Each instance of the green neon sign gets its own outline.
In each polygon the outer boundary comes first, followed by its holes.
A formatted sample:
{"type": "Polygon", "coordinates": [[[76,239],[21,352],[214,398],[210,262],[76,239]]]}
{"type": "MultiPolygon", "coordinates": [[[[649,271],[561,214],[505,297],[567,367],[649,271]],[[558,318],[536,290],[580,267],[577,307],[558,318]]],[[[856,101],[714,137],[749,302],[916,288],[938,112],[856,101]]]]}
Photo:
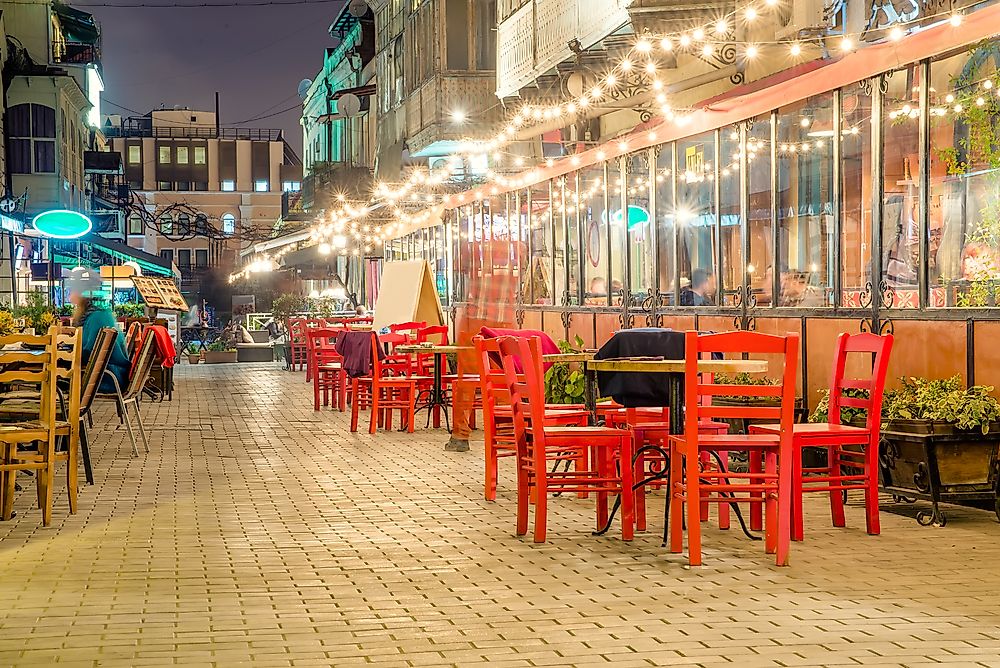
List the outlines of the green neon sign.
{"type": "Polygon", "coordinates": [[[93,224],[90,218],[79,212],[67,210],[52,210],[38,214],[32,221],[35,229],[43,236],[60,239],[73,239],[81,237],[91,231],[93,224]]]}

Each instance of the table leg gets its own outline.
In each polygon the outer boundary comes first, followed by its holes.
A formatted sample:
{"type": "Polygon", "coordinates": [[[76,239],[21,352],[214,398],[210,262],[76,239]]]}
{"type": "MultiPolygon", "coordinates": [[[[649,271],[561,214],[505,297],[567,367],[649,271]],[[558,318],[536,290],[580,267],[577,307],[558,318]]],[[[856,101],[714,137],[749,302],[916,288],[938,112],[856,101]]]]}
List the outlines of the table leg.
{"type": "Polygon", "coordinates": [[[443,364],[444,353],[438,353],[434,355],[434,386],[432,400],[434,407],[432,410],[441,410],[444,414],[446,428],[450,433],[450,421],[445,403],[445,398],[442,383],[443,372],[442,368],[443,364]]]}
{"type": "Polygon", "coordinates": [[[590,426],[598,425],[597,404],[596,372],[588,369],[585,362],[584,365],[585,386],[584,399],[585,407],[590,413],[590,426]]]}
{"type": "MultiPolygon", "coordinates": [[[[683,404],[684,374],[667,374],[669,405],[669,431],[671,435],[679,435],[684,433],[684,409],[683,404]]],[[[661,546],[667,546],[669,535],[670,509],[670,501],[673,493],[669,452],[670,452],[669,443],[664,456],[664,473],[666,494],[664,514],[663,540],[661,546]]]]}

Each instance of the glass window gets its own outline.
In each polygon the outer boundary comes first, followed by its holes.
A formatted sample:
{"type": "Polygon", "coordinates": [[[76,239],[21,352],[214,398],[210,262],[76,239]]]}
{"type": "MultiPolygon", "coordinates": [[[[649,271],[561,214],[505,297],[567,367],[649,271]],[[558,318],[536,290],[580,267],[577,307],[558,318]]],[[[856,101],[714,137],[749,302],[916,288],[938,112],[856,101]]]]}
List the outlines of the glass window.
{"type": "Polygon", "coordinates": [[[175,189],[179,191],[187,191],[191,190],[191,181],[177,181],[175,184],[175,189]]]}
{"type": "Polygon", "coordinates": [[[920,254],[919,214],[924,195],[920,179],[920,171],[923,158],[920,148],[920,105],[921,65],[912,66],[885,74],[885,91],[882,108],[883,163],[882,250],[882,277],[888,289],[883,298],[883,306],[890,308],[919,308],[918,281],[920,254]]]}
{"type": "Polygon", "coordinates": [[[185,213],[180,213],[177,218],[177,233],[183,235],[187,235],[191,233],[191,225],[190,216],[185,213]]]}
{"type": "Polygon", "coordinates": [[[746,164],[749,199],[747,233],[749,237],[749,255],[746,268],[750,289],[758,305],[765,306],[773,304],[773,268],[772,183],[772,154],[771,115],[766,115],[755,118],[746,133],[746,164]]]}
{"type": "Polygon", "coordinates": [[[225,192],[231,192],[235,191],[235,181],[231,180],[222,180],[221,183],[221,190],[225,192]]]}
{"type": "Polygon", "coordinates": [[[144,234],[144,222],[141,215],[137,213],[134,213],[129,216],[129,220],[128,235],[140,235],[144,234]]]}
{"type": "Polygon", "coordinates": [[[576,211],[571,195],[575,195],[575,174],[558,178],[553,182],[552,199],[554,214],[554,246],[556,294],[554,303],[569,305],[578,303],[578,272],[579,262],[575,243],[568,240],[568,236],[576,237],[578,227],[576,211]]]}
{"type": "Polygon", "coordinates": [[[207,267],[209,263],[208,262],[208,249],[195,249],[195,267],[207,267]]]}
{"type": "Polygon", "coordinates": [[[657,147],[655,179],[656,185],[656,209],[658,260],[658,275],[659,289],[664,298],[664,303],[671,305],[676,304],[675,293],[675,266],[674,243],[676,212],[674,197],[674,144],[667,144],[657,147]]]}
{"type": "Polygon", "coordinates": [[[236,220],[234,215],[230,213],[226,213],[221,217],[223,234],[230,235],[235,234],[236,220]]]}
{"type": "Polygon", "coordinates": [[[158,160],[159,164],[167,164],[171,163],[171,148],[168,146],[160,146],[158,150],[158,160]]]}
{"type": "Polygon", "coordinates": [[[553,225],[548,182],[543,182],[527,190],[526,194],[528,205],[526,213],[531,237],[530,286],[531,303],[550,305],[555,303],[552,295],[553,285],[553,225]]]}
{"type": "Polygon", "coordinates": [[[10,155],[10,172],[17,174],[30,174],[32,171],[32,143],[30,139],[7,139],[10,155]]]}
{"type": "Polygon", "coordinates": [[[1000,114],[1000,100],[996,95],[1000,81],[995,60],[997,47],[995,41],[931,63],[930,189],[928,239],[929,304],[933,307],[994,307],[999,303],[998,286],[1000,278],[1000,144],[997,140],[997,119],[1000,114]]]}
{"type": "Polygon", "coordinates": [[[165,191],[171,191],[175,188],[173,182],[169,181],[158,181],[158,190],[165,191]]]}
{"type": "MultiPolygon", "coordinates": [[[[640,302],[655,291],[656,272],[653,249],[651,203],[655,177],[651,177],[650,164],[651,153],[646,150],[628,157],[628,174],[626,208],[624,216],[620,211],[612,216],[613,229],[625,229],[628,239],[622,246],[629,255],[629,289],[633,297],[640,302]]],[[[616,242],[613,232],[612,244],[616,242]]]]}
{"type": "Polygon", "coordinates": [[[741,198],[742,174],[741,167],[742,157],[740,129],[735,127],[721,129],[719,136],[720,147],[719,190],[719,212],[721,235],[722,262],[720,270],[720,302],[724,305],[735,305],[738,292],[742,287],[745,268],[743,257],[743,218],[741,198]]]}
{"type": "Polygon", "coordinates": [[[163,249],[159,251],[159,256],[164,260],[171,263],[173,262],[173,249],[163,249]]]}
{"type": "Polygon", "coordinates": [[[624,297],[626,258],[626,228],[622,211],[623,199],[627,198],[627,166],[624,159],[608,162],[607,168],[608,172],[607,176],[610,187],[608,188],[607,209],[603,216],[609,237],[608,256],[608,273],[611,283],[607,286],[612,305],[621,305],[624,297]],[[622,166],[626,167],[626,177],[622,175],[622,166]]]}
{"type": "Polygon", "coordinates": [[[841,271],[842,291],[840,303],[846,307],[862,307],[868,303],[864,297],[867,283],[871,278],[871,258],[873,182],[872,158],[872,100],[870,87],[855,84],[841,90],[841,106],[842,124],[840,136],[842,180],[841,193],[841,271]]]}
{"type": "Polygon", "coordinates": [[[207,161],[206,158],[206,147],[200,146],[194,146],[193,151],[194,165],[205,165],[207,161]]]}
{"type": "Polygon", "coordinates": [[[162,214],[159,219],[160,225],[160,232],[165,235],[169,235],[173,233],[173,220],[170,214],[162,214]]]}
{"type": "Polygon", "coordinates": [[[607,196],[605,166],[603,162],[580,170],[579,175],[579,210],[583,247],[582,252],[584,256],[584,303],[590,305],[603,306],[608,304],[608,255],[606,201],[607,196]]]}
{"type": "Polygon", "coordinates": [[[266,180],[256,180],[254,184],[254,188],[255,192],[269,192],[269,182],[266,180]]]}
{"type": "Polygon", "coordinates": [[[283,192],[297,192],[301,190],[301,183],[296,181],[284,181],[283,184],[283,192]]]}
{"type": "Polygon", "coordinates": [[[189,268],[191,265],[191,249],[178,249],[178,266],[181,268],[189,268]]]}
{"type": "Polygon", "coordinates": [[[34,143],[35,157],[35,172],[42,173],[53,173],[56,171],[55,158],[55,142],[47,141],[40,141],[36,140],[34,143]]]}
{"type": "Polygon", "coordinates": [[[778,218],[779,246],[777,262],[780,273],[779,306],[818,307],[829,305],[832,288],[832,264],[834,224],[832,210],[833,164],[829,133],[833,128],[833,94],[825,93],[779,110],[777,122],[778,166],[778,218]]]}
{"type": "Polygon", "coordinates": [[[580,305],[580,272],[581,268],[580,245],[580,212],[578,188],[578,173],[572,173],[564,178],[563,197],[565,232],[567,239],[565,247],[567,259],[569,278],[568,293],[563,295],[563,305],[580,305]]]}
{"type": "Polygon", "coordinates": [[[716,303],[717,283],[717,274],[715,266],[715,251],[716,211],[714,198],[716,170],[715,157],[715,133],[706,133],[700,136],[678,143],[677,207],[679,260],[681,283],[680,306],[712,305],[716,303]]]}
{"type": "Polygon", "coordinates": [[[176,162],[179,164],[188,164],[189,160],[189,151],[188,147],[184,146],[178,146],[176,149],[176,162]]]}
{"type": "Polygon", "coordinates": [[[129,164],[140,164],[142,160],[141,159],[141,146],[137,145],[132,145],[128,147],[128,160],[129,164]]]}

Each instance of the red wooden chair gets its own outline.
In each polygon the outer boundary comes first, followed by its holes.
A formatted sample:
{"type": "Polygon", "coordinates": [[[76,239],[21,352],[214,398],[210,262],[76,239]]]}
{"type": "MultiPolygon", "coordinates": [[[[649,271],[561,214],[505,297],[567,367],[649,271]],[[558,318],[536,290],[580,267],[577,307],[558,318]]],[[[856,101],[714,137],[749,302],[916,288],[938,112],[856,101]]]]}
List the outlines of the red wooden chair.
{"type": "Polygon", "coordinates": [[[546,425],[542,356],[539,338],[500,337],[498,341],[505,381],[511,400],[516,446],[518,490],[517,535],[527,534],[529,502],[535,497],[534,542],[544,542],[546,537],[548,494],[552,492],[597,493],[597,527],[601,529],[608,519],[608,496],[619,493],[622,501],[622,540],[632,540],[634,530],[634,496],[632,492],[632,435],[629,431],[607,427],[551,426],[546,425]],[[576,464],[572,470],[561,471],[550,465],[570,458],[576,464]],[[517,373],[518,365],[524,368],[523,379],[517,373]]]}
{"type": "Polygon", "coordinates": [[[323,406],[334,404],[341,412],[346,411],[347,377],[342,365],[343,358],[336,352],[335,345],[338,334],[343,330],[335,328],[317,328],[308,330],[307,335],[310,342],[310,365],[312,369],[312,375],[314,395],[314,410],[319,411],[321,396],[323,406]]]}
{"type": "Polygon", "coordinates": [[[306,319],[302,318],[291,318],[287,320],[286,329],[288,333],[289,353],[289,368],[293,371],[299,370],[307,364],[307,347],[306,326],[306,319]]]}
{"type": "MultiPolygon", "coordinates": [[[[499,458],[516,456],[516,440],[510,396],[503,369],[495,362],[501,358],[498,339],[488,339],[478,336],[473,338],[479,370],[480,395],[483,399],[482,403],[485,440],[485,499],[492,501],[496,500],[499,458]]],[[[589,415],[585,409],[558,405],[547,405],[545,411],[545,424],[549,426],[587,426],[589,415]]],[[[581,459],[577,466],[586,466],[586,461],[581,459]]],[[[523,374],[518,377],[523,379],[523,374]]]]}
{"type": "Polygon", "coordinates": [[[418,331],[427,327],[428,323],[425,321],[413,321],[401,323],[392,324],[388,327],[391,334],[400,334],[406,337],[406,343],[412,343],[416,341],[418,331]]]}
{"type": "MultiPolygon", "coordinates": [[[[845,527],[843,494],[852,489],[864,489],[865,497],[867,532],[872,535],[880,534],[878,495],[879,451],[882,403],[893,337],[868,333],[854,334],[843,333],[838,337],[834,360],[827,423],[795,424],[793,428],[792,491],[793,495],[792,518],[792,540],[803,540],[802,492],[829,492],[831,513],[834,527],[845,527]],[[871,372],[861,379],[845,377],[849,354],[864,355],[867,361],[871,359],[871,372]],[[827,448],[828,466],[815,468],[802,468],[802,450],[806,447],[827,448]],[[862,427],[841,424],[841,408],[858,408],[866,411],[866,425],[862,427]],[[867,395],[862,397],[846,395],[846,390],[854,390],[867,395]]],[[[760,425],[750,427],[751,433],[776,433],[776,425],[760,425]]]]}
{"type": "Polygon", "coordinates": [[[352,406],[351,431],[356,432],[358,428],[359,411],[362,406],[369,406],[371,410],[369,433],[376,433],[378,426],[391,431],[393,411],[399,410],[401,417],[401,423],[405,424],[408,432],[413,434],[415,418],[415,403],[417,395],[417,379],[406,374],[393,375],[390,369],[384,365],[379,355],[380,337],[373,332],[371,336],[372,372],[370,376],[352,379],[352,406]]]}
{"type": "Polygon", "coordinates": [[[777,565],[787,565],[790,537],[791,478],[792,428],[794,420],[798,350],[798,335],[778,336],[747,331],[702,335],[692,331],[686,333],[686,385],[685,396],[686,418],[684,435],[670,437],[669,522],[671,552],[680,553],[683,546],[684,506],[686,502],[689,564],[701,565],[701,504],[743,502],[765,504],[765,548],[768,553],[775,553],[777,565]],[[713,353],[739,355],[744,353],[780,356],[783,362],[782,382],[777,385],[742,385],[706,383],[698,371],[698,359],[713,353]],[[777,432],[765,434],[701,434],[700,424],[704,419],[737,419],[776,420],[781,427],[777,432]],[[718,453],[722,451],[746,451],[751,458],[760,457],[765,463],[764,470],[739,473],[727,471],[724,466],[705,465],[702,453],[718,453]],[[772,397],[780,399],[780,406],[717,406],[706,403],[706,397],[772,397]]]}

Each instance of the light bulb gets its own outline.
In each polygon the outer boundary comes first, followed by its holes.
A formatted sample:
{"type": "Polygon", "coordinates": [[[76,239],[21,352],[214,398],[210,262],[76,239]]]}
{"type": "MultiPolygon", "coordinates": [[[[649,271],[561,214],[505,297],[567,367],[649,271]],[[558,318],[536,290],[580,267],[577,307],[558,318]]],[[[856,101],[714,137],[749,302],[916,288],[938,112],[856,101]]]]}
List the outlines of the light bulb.
{"type": "Polygon", "coordinates": [[[673,43],[671,39],[664,37],[660,42],[660,47],[665,51],[672,51],[673,47],[673,43]]]}
{"type": "Polygon", "coordinates": [[[841,42],[840,46],[841,50],[847,52],[852,50],[854,45],[850,38],[845,37],[841,42]]]}
{"type": "Polygon", "coordinates": [[[962,24],[962,15],[958,13],[953,13],[950,18],[949,21],[951,25],[956,27],[962,24]]]}
{"type": "Polygon", "coordinates": [[[790,48],[790,54],[794,57],[798,57],[801,53],[801,47],[798,43],[794,43],[790,48]]]}
{"type": "Polygon", "coordinates": [[[755,58],[759,52],[757,47],[753,45],[749,45],[746,49],[745,54],[747,58],[755,58]]]}
{"type": "Polygon", "coordinates": [[[699,28],[694,31],[692,35],[695,40],[702,40],[705,36],[705,31],[701,28],[699,28]]]}
{"type": "Polygon", "coordinates": [[[708,57],[712,55],[713,51],[713,47],[709,44],[705,44],[702,49],[702,55],[708,57]]]}
{"type": "Polygon", "coordinates": [[[758,14],[756,9],[752,7],[747,7],[744,14],[746,20],[751,21],[757,18],[758,14]]]}
{"type": "Polygon", "coordinates": [[[889,33],[889,38],[894,41],[898,41],[902,38],[904,34],[902,30],[897,26],[891,29],[889,33]]]}
{"type": "Polygon", "coordinates": [[[682,35],[679,40],[682,47],[686,47],[690,46],[691,42],[691,37],[687,35],[682,35]]]}
{"type": "Polygon", "coordinates": [[[635,46],[636,50],[642,53],[647,53],[651,50],[652,46],[650,42],[646,39],[642,39],[637,42],[635,46]]]}
{"type": "Polygon", "coordinates": [[[724,35],[728,30],[728,24],[724,19],[720,19],[715,25],[714,30],[717,35],[724,35]]]}

